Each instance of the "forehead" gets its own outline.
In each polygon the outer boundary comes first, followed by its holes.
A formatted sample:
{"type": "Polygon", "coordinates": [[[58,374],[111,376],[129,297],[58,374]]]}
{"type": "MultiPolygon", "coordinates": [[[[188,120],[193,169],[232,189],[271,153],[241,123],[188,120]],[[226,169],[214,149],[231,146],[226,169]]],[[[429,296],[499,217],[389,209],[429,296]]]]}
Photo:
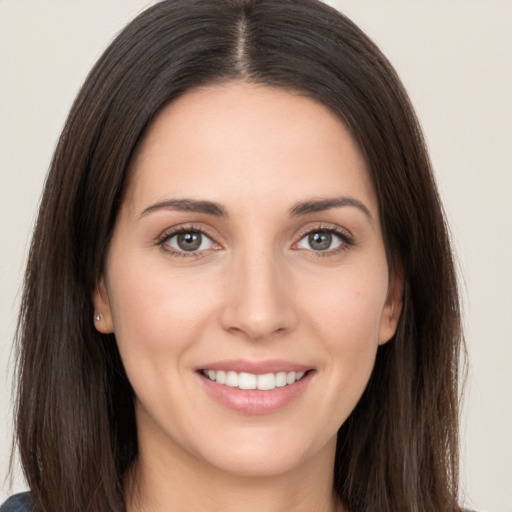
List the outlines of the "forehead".
{"type": "Polygon", "coordinates": [[[276,190],[284,202],[289,195],[292,202],[312,197],[350,193],[358,195],[370,202],[376,202],[366,163],[359,148],[340,119],[326,107],[313,99],[284,89],[237,82],[226,84],[200,88],[187,93],[164,108],[149,128],[132,161],[128,199],[137,205],[169,195],[188,197],[196,195],[224,203],[230,199],[251,198],[252,203],[266,196],[275,199],[276,190]]]}

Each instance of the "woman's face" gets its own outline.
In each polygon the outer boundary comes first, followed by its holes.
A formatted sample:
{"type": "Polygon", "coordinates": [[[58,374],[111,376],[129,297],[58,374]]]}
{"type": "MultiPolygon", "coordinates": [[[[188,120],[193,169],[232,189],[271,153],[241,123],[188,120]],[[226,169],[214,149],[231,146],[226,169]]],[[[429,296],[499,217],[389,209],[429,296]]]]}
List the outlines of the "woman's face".
{"type": "Polygon", "coordinates": [[[188,461],[243,475],[276,475],[323,460],[331,469],[337,431],[356,405],[371,375],[378,346],[393,336],[400,311],[400,283],[389,275],[379,220],[377,200],[363,157],[344,125],[325,107],[309,98],[280,89],[234,82],[191,91],[165,108],[153,123],[137,151],[131,167],[131,178],[108,252],[105,271],[94,298],[96,310],[102,314],[97,330],[115,333],[120,353],[135,394],[141,459],[188,461]]]}

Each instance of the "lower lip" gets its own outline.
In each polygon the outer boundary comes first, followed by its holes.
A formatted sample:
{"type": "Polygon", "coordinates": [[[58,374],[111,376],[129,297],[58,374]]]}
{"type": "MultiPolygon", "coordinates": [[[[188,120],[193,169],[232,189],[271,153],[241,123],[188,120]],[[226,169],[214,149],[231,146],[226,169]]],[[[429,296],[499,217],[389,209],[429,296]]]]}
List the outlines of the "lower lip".
{"type": "Polygon", "coordinates": [[[297,381],[292,384],[270,390],[263,391],[257,390],[243,390],[236,387],[230,387],[216,382],[209,379],[200,373],[198,374],[202,381],[209,395],[221,404],[235,411],[245,414],[265,414],[275,412],[284,408],[292,402],[300,397],[305,391],[312,377],[313,371],[309,371],[301,380],[297,381]]]}

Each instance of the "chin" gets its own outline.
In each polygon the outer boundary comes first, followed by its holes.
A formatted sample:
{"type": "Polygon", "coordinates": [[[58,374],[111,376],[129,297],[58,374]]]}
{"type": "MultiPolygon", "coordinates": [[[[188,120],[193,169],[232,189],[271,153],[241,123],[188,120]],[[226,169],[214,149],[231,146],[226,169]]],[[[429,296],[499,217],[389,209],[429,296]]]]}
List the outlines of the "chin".
{"type": "Polygon", "coordinates": [[[291,435],[284,433],[274,439],[270,436],[266,437],[261,436],[257,441],[253,436],[244,442],[233,442],[232,438],[226,435],[226,443],[218,443],[214,446],[209,446],[207,452],[203,454],[203,460],[207,460],[209,464],[226,473],[243,477],[273,477],[296,471],[310,463],[312,458],[325,457],[331,459],[334,452],[333,448],[336,442],[336,438],[327,441],[324,446],[317,446],[317,442],[313,443],[303,438],[292,439],[291,435]]]}
{"type": "Polygon", "coordinates": [[[304,464],[307,459],[302,455],[288,454],[280,452],[269,455],[265,453],[251,454],[250,456],[237,454],[226,454],[219,460],[212,460],[211,463],[221,471],[238,477],[257,478],[275,477],[281,475],[292,472],[304,464]]]}

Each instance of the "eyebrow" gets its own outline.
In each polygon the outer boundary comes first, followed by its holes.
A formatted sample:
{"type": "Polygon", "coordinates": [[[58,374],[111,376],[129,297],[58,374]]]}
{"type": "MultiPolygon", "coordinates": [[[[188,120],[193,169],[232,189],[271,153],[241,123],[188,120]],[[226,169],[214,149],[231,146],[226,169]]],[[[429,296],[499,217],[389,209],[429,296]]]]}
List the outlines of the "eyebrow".
{"type": "Polygon", "coordinates": [[[341,196],[343,197],[311,200],[297,203],[290,209],[289,213],[291,217],[301,216],[312,213],[319,212],[335,208],[348,206],[357,208],[362,211],[369,220],[374,220],[367,206],[357,199],[347,196],[341,196]]]}
{"type": "MultiPolygon", "coordinates": [[[[170,199],[153,204],[143,210],[139,218],[141,218],[155,211],[166,209],[187,212],[201,213],[218,217],[227,218],[228,214],[225,208],[221,205],[212,201],[187,199],[170,199]]],[[[368,208],[360,201],[352,197],[346,196],[324,199],[315,199],[297,203],[289,210],[289,217],[296,217],[313,213],[324,211],[335,208],[348,206],[357,208],[363,212],[370,220],[374,220],[368,208]]]]}
{"type": "Polygon", "coordinates": [[[162,201],[154,204],[144,209],[139,217],[139,219],[155,211],[165,209],[188,212],[202,213],[219,217],[227,217],[228,215],[224,207],[217,203],[204,200],[182,199],[172,199],[170,200],[162,201]]]}

